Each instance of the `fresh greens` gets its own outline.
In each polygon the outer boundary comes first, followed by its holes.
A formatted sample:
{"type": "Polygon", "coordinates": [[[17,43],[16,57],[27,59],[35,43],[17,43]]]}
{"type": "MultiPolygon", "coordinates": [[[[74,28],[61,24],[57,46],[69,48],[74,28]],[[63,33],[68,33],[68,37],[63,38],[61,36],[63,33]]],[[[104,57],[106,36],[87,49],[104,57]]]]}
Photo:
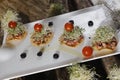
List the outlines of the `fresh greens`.
{"type": "Polygon", "coordinates": [[[86,66],[82,66],[81,68],[79,64],[74,65],[69,67],[67,67],[67,69],[70,75],[70,80],[95,80],[97,79],[93,77],[96,75],[97,75],[95,71],[92,69],[87,69],[86,66]]]}
{"type": "Polygon", "coordinates": [[[80,28],[77,26],[75,26],[73,30],[70,32],[69,32],[65,30],[64,31],[63,37],[67,39],[72,40],[79,38],[83,33],[85,30],[86,29],[80,28]]]}
{"type": "Polygon", "coordinates": [[[1,27],[6,31],[8,27],[8,23],[11,21],[16,21],[16,23],[19,19],[20,21],[20,18],[18,18],[18,13],[12,10],[7,10],[5,14],[2,16],[1,21],[1,27]]]}
{"type": "Polygon", "coordinates": [[[113,28],[105,26],[100,26],[102,27],[99,27],[96,31],[95,35],[93,39],[93,43],[98,42],[106,42],[110,41],[114,36],[115,38],[115,30],[113,28]]]}
{"type": "Polygon", "coordinates": [[[7,28],[9,36],[10,35],[14,35],[21,34],[25,32],[25,27],[20,23],[18,23],[16,27],[14,29],[12,28],[7,27],[9,28],[7,28]]]}
{"type": "Polygon", "coordinates": [[[120,69],[116,64],[115,67],[114,65],[112,69],[111,67],[109,74],[108,73],[108,78],[111,80],[120,80],[120,69]]]}
{"type": "Polygon", "coordinates": [[[30,37],[33,39],[39,41],[41,38],[41,41],[44,37],[45,36],[51,32],[51,28],[50,30],[47,26],[46,28],[44,28],[39,32],[34,31],[32,34],[34,34],[30,37]]]}

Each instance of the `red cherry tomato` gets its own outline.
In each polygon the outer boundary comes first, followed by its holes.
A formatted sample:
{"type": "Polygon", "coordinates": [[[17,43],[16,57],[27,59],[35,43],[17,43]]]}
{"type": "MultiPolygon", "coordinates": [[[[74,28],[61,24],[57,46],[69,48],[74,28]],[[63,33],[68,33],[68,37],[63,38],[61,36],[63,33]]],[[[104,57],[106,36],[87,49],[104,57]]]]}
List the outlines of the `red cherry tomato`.
{"type": "Polygon", "coordinates": [[[34,29],[36,32],[40,32],[41,31],[43,27],[42,24],[37,23],[34,25],[34,29]]]}
{"type": "Polygon", "coordinates": [[[82,50],[82,54],[86,57],[84,58],[88,58],[92,56],[93,51],[92,47],[88,46],[85,46],[82,50]]]}
{"type": "Polygon", "coordinates": [[[69,22],[65,24],[64,27],[66,31],[72,31],[74,27],[72,23],[69,22]]]}
{"type": "Polygon", "coordinates": [[[17,26],[17,22],[13,21],[10,21],[8,25],[10,29],[11,28],[15,28],[17,26]]]}

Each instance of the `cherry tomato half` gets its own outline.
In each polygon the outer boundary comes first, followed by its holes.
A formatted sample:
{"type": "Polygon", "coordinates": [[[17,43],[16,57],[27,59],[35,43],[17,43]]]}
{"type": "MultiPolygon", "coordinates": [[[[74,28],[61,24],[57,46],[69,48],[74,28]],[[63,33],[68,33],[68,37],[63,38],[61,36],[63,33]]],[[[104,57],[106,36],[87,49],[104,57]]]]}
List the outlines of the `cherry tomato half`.
{"type": "Polygon", "coordinates": [[[82,50],[82,54],[86,57],[84,58],[88,58],[92,56],[93,50],[91,46],[85,46],[82,50]]]}
{"type": "Polygon", "coordinates": [[[34,25],[34,29],[36,32],[40,32],[41,31],[43,27],[42,24],[37,23],[34,25]]]}
{"type": "Polygon", "coordinates": [[[17,26],[17,22],[13,21],[10,21],[8,25],[10,29],[11,28],[15,28],[17,26]]]}
{"type": "Polygon", "coordinates": [[[72,31],[74,27],[72,23],[69,22],[65,24],[64,27],[66,31],[72,31]]]}

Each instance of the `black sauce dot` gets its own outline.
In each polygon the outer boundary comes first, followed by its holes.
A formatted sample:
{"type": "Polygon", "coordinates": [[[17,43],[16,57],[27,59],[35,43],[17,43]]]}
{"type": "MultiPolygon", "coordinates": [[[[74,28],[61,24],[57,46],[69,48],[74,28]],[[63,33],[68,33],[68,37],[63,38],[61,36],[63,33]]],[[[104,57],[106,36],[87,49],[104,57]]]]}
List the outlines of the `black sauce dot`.
{"type": "Polygon", "coordinates": [[[88,38],[91,39],[91,37],[88,38]]]}
{"type": "Polygon", "coordinates": [[[93,21],[88,21],[88,26],[90,26],[90,27],[94,25],[93,21]]]}
{"type": "Polygon", "coordinates": [[[42,56],[43,52],[41,51],[40,50],[37,54],[37,56],[42,56]]]}
{"type": "Polygon", "coordinates": [[[50,46],[49,44],[48,47],[50,46]]]}
{"type": "Polygon", "coordinates": [[[53,56],[54,59],[58,59],[59,58],[59,54],[57,53],[56,52],[53,56]]]}
{"type": "Polygon", "coordinates": [[[74,21],[73,20],[69,20],[70,23],[74,24],[74,21]]]}
{"type": "Polygon", "coordinates": [[[26,58],[27,54],[24,52],[19,56],[23,59],[26,58]]]}
{"type": "Polygon", "coordinates": [[[53,22],[48,22],[48,26],[53,26],[53,22]]]}
{"type": "Polygon", "coordinates": [[[117,25],[117,29],[120,29],[119,25],[118,27],[117,25]]]}

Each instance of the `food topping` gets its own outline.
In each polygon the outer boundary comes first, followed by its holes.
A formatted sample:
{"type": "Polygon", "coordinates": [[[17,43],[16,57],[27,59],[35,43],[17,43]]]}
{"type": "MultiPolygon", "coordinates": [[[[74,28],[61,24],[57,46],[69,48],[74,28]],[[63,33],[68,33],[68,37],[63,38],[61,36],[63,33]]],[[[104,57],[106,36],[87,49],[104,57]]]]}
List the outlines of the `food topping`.
{"type": "Polygon", "coordinates": [[[65,30],[64,29],[64,34],[63,35],[64,39],[75,40],[80,38],[80,36],[81,38],[83,34],[82,34],[84,30],[83,28],[79,28],[77,25],[71,32],[69,32],[65,30]]]}
{"type": "Polygon", "coordinates": [[[66,31],[71,32],[74,28],[73,24],[70,22],[66,23],[64,26],[66,31]]]}
{"type": "Polygon", "coordinates": [[[82,32],[85,30],[83,28],[79,28],[77,25],[71,32],[69,32],[65,30],[64,31],[63,36],[62,34],[61,39],[62,43],[64,43],[68,45],[73,47],[77,45],[79,43],[80,43],[83,38],[82,32]]]}
{"type": "Polygon", "coordinates": [[[7,11],[3,16],[1,20],[1,25],[3,29],[7,34],[8,38],[7,36],[7,41],[11,40],[18,39],[18,40],[23,38],[24,34],[26,33],[25,26],[21,23],[19,22],[20,18],[18,18],[18,16],[17,12],[11,10],[7,10],[7,11]]]}
{"type": "Polygon", "coordinates": [[[61,43],[63,43],[69,46],[74,47],[78,45],[78,44],[82,42],[83,38],[84,40],[83,33],[84,29],[79,27],[80,26],[73,26],[73,23],[71,22],[69,22],[65,24],[64,28],[65,28],[63,33],[61,37],[60,38],[61,43]]]}
{"type": "Polygon", "coordinates": [[[38,45],[43,44],[47,44],[45,43],[49,41],[49,40],[52,36],[53,35],[52,30],[50,27],[46,27],[42,28],[44,27],[40,24],[35,24],[34,29],[35,30],[32,34],[31,38],[33,43],[37,44],[38,45]]]}
{"type": "Polygon", "coordinates": [[[96,31],[95,35],[93,39],[93,46],[96,46],[98,50],[100,50],[106,48],[111,49],[115,49],[115,48],[117,45],[117,39],[115,37],[115,33],[114,29],[110,28],[112,27],[102,26],[104,27],[99,27],[96,31]]]}
{"type": "Polygon", "coordinates": [[[37,23],[37,24],[34,25],[34,29],[36,32],[40,32],[42,29],[43,28],[42,24],[37,23]]]}
{"type": "Polygon", "coordinates": [[[85,46],[82,50],[82,54],[87,58],[91,57],[93,52],[93,51],[92,47],[88,46],[85,46]]]}
{"type": "Polygon", "coordinates": [[[17,25],[18,24],[14,21],[10,21],[8,24],[9,28],[15,28],[17,25]]]}
{"type": "Polygon", "coordinates": [[[8,31],[8,35],[9,35],[9,40],[12,40],[12,39],[21,39],[23,34],[25,33],[25,28],[23,24],[19,23],[18,24],[17,23],[15,23],[14,24],[10,22],[9,24],[12,24],[10,25],[11,27],[7,28],[8,29],[7,31],[8,31]],[[15,25],[17,26],[15,27],[15,25]],[[16,24],[17,24],[17,25],[16,24]]]}
{"type": "Polygon", "coordinates": [[[101,26],[103,27],[100,27],[97,29],[94,37],[93,40],[94,44],[96,42],[106,42],[111,41],[114,36],[115,38],[115,32],[113,28],[105,26],[101,26]]]}
{"type": "Polygon", "coordinates": [[[6,31],[9,26],[10,26],[11,27],[12,27],[17,24],[13,23],[16,22],[20,20],[20,18],[18,18],[18,13],[12,10],[7,10],[7,12],[5,13],[1,19],[1,24],[2,28],[6,31]],[[10,24],[10,25],[7,24],[10,22],[11,22],[10,24]],[[12,21],[14,22],[12,22],[10,21],[12,21]],[[13,26],[11,26],[11,25],[12,25],[13,26]]]}

